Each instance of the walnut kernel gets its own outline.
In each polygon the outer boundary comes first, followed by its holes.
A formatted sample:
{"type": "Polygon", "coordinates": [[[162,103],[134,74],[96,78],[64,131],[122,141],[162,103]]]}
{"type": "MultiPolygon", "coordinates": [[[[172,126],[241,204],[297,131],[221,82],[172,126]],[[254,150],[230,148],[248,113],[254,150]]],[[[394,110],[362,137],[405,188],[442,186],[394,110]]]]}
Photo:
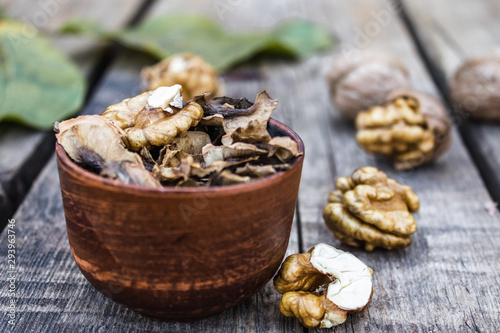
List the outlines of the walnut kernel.
{"type": "Polygon", "coordinates": [[[364,247],[367,251],[371,251],[376,247],[382,247],[390,250],[408,247],[412,241],[410,236],[416,231],[417,225],[411,213],[419,211],[419,199],[409,186],[401,185],[392,179],[388,178],[386,174],[373,167],[363,167],[354,171],[350,178],[344,177],[338,178],[336,182],[336,190],[329,194],[328,203],[322,212],[325,223],[337,239],[349,245],[357,247],[364,247]]]}
{"type": "Polygon", "coordinates": [[[276,288],[283,296],[280,303],[280,310],[285,316],[298,318],[305,327],[314,327],[329,328],[344,323],[348,313],[357,313],[364,309],[369,303],[373,294],[372,279],[372,270],[352,254],[337,249],[321,242],[305,253],[291,255],[284,261],[278,273],[273,280],[276,288]]]}
{"type": "Polygon", "coordinates": [[[434,159],[446,151],[450,145],[451,129],[450,121],[443,104],[430,95],[414,91],[398,90],[390,93],[385,104],[373,107],[358,114],[356,118],[356,126],[358,130],[356,137],[358,143],[366,152],[390,156],[394,161],[396,169],[408,169],[425,163],[434,159]]]}
{"type": "Polygon", "coordinates": [[[154,90],[162,86],[171,86],[175,84],[180,84],[183,88],[183,95],[185,100],[189,100],[198,95],[201,95],[205,93],[220,94],[221,92],[218,76],[215,68],[200,57],[189,53],[177,54],[167,58],[155,65],[142,69],[141,76],[147,87],[147,90],[154,90]]]}

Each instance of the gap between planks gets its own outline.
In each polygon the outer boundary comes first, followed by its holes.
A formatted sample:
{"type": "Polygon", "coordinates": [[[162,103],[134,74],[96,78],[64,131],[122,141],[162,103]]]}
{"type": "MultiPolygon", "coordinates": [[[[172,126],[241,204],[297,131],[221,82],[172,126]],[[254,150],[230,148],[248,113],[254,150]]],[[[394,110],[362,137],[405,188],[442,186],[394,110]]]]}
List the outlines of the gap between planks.
{"type": "MultiPolygon", "coordinates": [[[[454,108],[449,96],[449,88],[448,79],[453,74],[446,70],[440,62],[433,56],[433,52],[440,52],[432,49],[435,45],[431,43],[426,43],[422,33],[425,33],[426,27],[422,27],[423,22],[418,22],[418,17],[413,17],[410,9],[406,8],[403,0],[395,0],[402,6],[401,17],[411,35],[416,47],[428,70],[432,78],[438,87],[441,97],[446,103],[448,110],[452,111],[451,115],[453,120],[456,124],[461,137],[467,148],[469,153],[483,180],[483,182],[494,202],[500,203],[500,177],[498,172],[499,164],[491,156],[491,152],[484,148],[485,142],[482,133],[484,131],[500,139],[499,135],[494,135],[494,131],[499,129],[489,128],[490,124],[483,123],[471,120],[454,108]]],[[[433,21],[433,25],[444,42],[456,53],[458,58],[465,60],[467,57],[467,53],[445,30],[442,23],[433,21]]],[[[500,150],[492,153],[495,154],[496,160],[500,159],[500,150]]],[[[473,2],[472,5],[485,5],[484,1],[473,2]]],[[[496,147],[492,142],[491,146],[496,147]]]]}

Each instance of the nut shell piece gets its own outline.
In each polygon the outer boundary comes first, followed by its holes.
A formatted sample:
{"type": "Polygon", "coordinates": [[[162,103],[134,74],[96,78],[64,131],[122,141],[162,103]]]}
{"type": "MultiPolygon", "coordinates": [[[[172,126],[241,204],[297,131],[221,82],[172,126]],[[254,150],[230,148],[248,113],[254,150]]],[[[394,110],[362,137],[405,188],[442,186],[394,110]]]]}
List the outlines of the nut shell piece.
{"type": "Polygon", "coordinates": [[[389,250],[403,248],[409,246],[412,241],[410,236],[417,231],[417,225],[411,213],[419,211],[419,199],[409,186],[398,184],[395,180],[387,178],[386,174],[373,167],[364,167],[354,171],[348,182],[346,177],[340,177],[336,184],[337,189],[331,193],[323,212],[323,217],[327,226],[333,233],[336,238],[349,245],[357,247],[364,247],[368,252],[377,247],[381,247],[389,250]]]}
{"type": "Polygon", "coordinates": [[[373,291],[372,286],[372,270],[352,254],[334,248],[324,243],[319,243],[306,253],[296,254],[287,257],[274,279],[274,284],[277,290],[283,294],[280,304],[280,310],[285,316],[298,318],[305,327],[315,327],[328,328],[344,323],[348,313],[355,313],[360,311],[368,305],[371,299],[373,291]],[[323,293],[317,290],[326,289],[323,293]]]}
{"type": "Polygon", "coordinates": [[[459,110],[475,118],[480,119],[496,121],[500,121],[500,52],[488,55],[470,59],[464,62],[456,71],[450,82],[450,97],[455,107],[459,110]]]}
{"type": "Polygon", "coordinates": [[[358,144],[369,153],[380,154],[390,156],[394,161],[395,168],[399,170],[409,169],[431,161],[445,152],[451,144],[451,123],[445,108],[442,103],[432,96],[411,90],[399,89],[390,93],[387,97],[386,102],[382,105],[372,107],[366,111],[360,112],[356,118],[356,126],[358,130],[356,137],[358,144]]]}
{"type": "Polygon", "coordinates": [[[187,101],[198,95],[201,95],[207,92],[213,94],[220,94],[221,92],[217,72],[214,67],[198,56],[188,53],[183,54],[175,54],[152,66],[144,68],[141,73],[141,76],[146,85],[148,90],[154,90],[161,86],[171,86],[175,84],[179,84],[183,86],[183,96],[187,101]]]}
{"type": "Polygon", "coordinates": [[[330,97],[337,110],[348,119],[353,120],[359,112],[375,105],[378,105],[384,102],[387,96],[392,90],[400,88],[410,88],[410,84],[408,72],[404,64],[397,58],[384,54],[366,52],[352,57],[344,56],[338,59],[334,64],[329,74],[328,78],[330,90],[330,97]]]}
{"type": "Polygon", "coordinates": [[[120,128],[98,115],[84,115],[55,124],[56,135],[58,143],[61,145],[72,160],[79,164],[97,171],[102,175],[109,178],[118,180],[124,183],[135,184],[150,187],[161,187],[160,183],[146,170],[138,154],[128,151],[125,146],[124,141],[126,138],[125,133],[120,128]]]}

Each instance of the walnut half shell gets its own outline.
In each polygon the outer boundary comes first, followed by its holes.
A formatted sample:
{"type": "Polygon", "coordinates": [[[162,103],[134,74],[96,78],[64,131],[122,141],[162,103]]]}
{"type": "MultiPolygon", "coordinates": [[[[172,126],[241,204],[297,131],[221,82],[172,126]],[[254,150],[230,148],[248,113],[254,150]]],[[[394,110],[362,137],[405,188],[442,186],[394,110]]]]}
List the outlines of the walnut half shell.
{"type": "Polygon", "coordinates": [[[58,143],[62,146],[71,159],[78,164],[94,171],[105,177],[117,180],[124,183],[140,185],[150,187],[161,187],[160,183],[146,170],[138,154],[128,151],[124,143],[126,136],[124,132],[117,126],[98,115],[85,115],[58,123],[55,123],[54,127],[58,143]]]}
{"type": "Polygon", "coordinates": [[[280,303],[280,310],[285,316],[298,318],[305,327],[314,327],[329,328],[344,323],[348,313],[357,313],[364,309],[369,303],[373,294],[372,281],[372,270],[352,254],[342,251],[323,243],[319,243],[306,253],[290,255],[283,263],[278,273],[273,280],[276,288],[283,296],[280,303]]]}
{"type": "Polygon", "coordinates": [[[390,93],[385,104],[373,107],[358,114],[356,118],[356,126],[358,130],[356,137],[358,144],[366,151],[370,153],[386,155],[393,159],[395,168],[399,170],[408,169],[418,166],[434,159],[442,154],[449,148],[451,141],[451,123],[445,108],[442,103],[430,95],[414,91],[404,90],[399,90],[390,93]]]}
{"type": "Polygon", "coordinates": [[[323,212],[323,217],[327,226],[339,240],[349,245],[357,247],[364,247],[368,252],[377,247],[382,247],[390,250],[408,247],[412,241],[410,235],[416,231],[417,225],[411,213],[419,211],[419,199],[409,186],[401,185],[392,179],[388,178],[386,174],[373,167],[363,167],[354,171],[350,178],[346,177],[339,177],[336,182],[336,190],[330,193],[327,204],[323,212]]]}

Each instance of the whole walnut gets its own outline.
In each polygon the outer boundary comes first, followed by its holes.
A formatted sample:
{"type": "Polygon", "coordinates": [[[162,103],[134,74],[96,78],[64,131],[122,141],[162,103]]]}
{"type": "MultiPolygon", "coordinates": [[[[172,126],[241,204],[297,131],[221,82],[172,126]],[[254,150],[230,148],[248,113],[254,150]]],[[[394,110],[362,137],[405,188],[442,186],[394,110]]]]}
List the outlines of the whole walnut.
{"type": "Polygon", "coordinates": [[[411,90],[402,89],[391,92],[388,96],[385,103],[371,108],[358,114],[356,121],[357,132],[356,139],[359,145],[367,152],[389,156],[393,159],[395,168],[399,170],[409,169],[433,160],[445,152],[451,144],[451,121],[443,104],[431,95],[411,90]]]}
{"type": "Polygon", "coordinates": [[[154,90],[161,86],[172,86],[179,83],[183,88],[183,96],[185,100],[189,100],[198,95],[206,93],[210,93],[214,95],[221,93],[221,88],[219,83],[217,71],[213,66],[200,57],[189,53],[175,54],[152,66],[144,68],[140,74],[146,86],[146,90],[154,90]]]}
{"type": "Polygon", "coordinates": [[[500,54],[492,54],[485,56],[471,59],[466,61],[458,68],[450,82],[450,97],[455,108],[473,117],[479,119],[500,121],[500,54]]]}
{"type": "Polygon", "coordinates": [[[363,54],[352,56],[341,56],[334,64],[330,72],[328,77],[330,89],[330,97],[337,110],[344,116],[350,120],[354,120],[359,111],[365,110],[372,106],[381,104],[386,98],[389,92],[398,88],[408,88],[411,86],[407,69],[403,63],[398,59],[388,55],[376,53],[361,53],[363,54]]]}

